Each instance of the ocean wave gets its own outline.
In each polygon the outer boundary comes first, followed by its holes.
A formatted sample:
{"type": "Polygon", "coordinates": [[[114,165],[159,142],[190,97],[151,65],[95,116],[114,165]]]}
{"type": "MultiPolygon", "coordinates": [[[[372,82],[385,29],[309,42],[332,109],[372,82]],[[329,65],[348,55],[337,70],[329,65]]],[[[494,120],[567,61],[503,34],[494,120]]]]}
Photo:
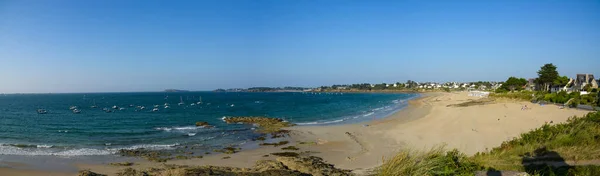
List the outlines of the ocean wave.
{"type": "Polygon", "coordinates": [[[339,120],[327,121],[317,121],[313,122],[299,123],[295,123],[298,125],[310,125],[325,124],[337,123],[342,122],[348,119],[337,119],[339,120]]]}
{"type": "Polygon", "coordinates": [[[51,148],[54,146],[52,145],[38,145],[35,147],[40,148],[51,148]]]}
{"type": "Polygon", "coordinates": [[[36,148],[22,148],[4,145],[0,146],[0,155],[12,155],[35,156],[83,156],[104,155],[108,155],[113,154],[116,152],[106,150],[86,148],[74,149],[59,151],[44,147],[36,148]]]}
{"type": "Polygon", "coordinates": [[[197,134],[195,133],[189,133],[186,135],[191,136],[195,136],[197,134]]]}
{"type": "Polygon", "coordinates": [[[184,126],[182,127],[158,127],[153,129],[163,131],[169,132],[174,131],[190,131],[200,129],[206,128],[203,126],[184,126]]]}
{"type": "Polygon", "coordinates": [[[363,117],[365,117],[373,115],[375,112],[370,112],[368,113],[363,115],[363,117]]]}
{"type": "Polygon", "coordinates": [[[150,150],[163,150],[174,149],[175,147],[181,145],[178,143],[174,143],[176,144],[144,144],[136,145],[128,147],[118,148],[110,149],[108,150],[115,151],[123,149],[128,150],[140,149],[142,148],[150,150]]]}

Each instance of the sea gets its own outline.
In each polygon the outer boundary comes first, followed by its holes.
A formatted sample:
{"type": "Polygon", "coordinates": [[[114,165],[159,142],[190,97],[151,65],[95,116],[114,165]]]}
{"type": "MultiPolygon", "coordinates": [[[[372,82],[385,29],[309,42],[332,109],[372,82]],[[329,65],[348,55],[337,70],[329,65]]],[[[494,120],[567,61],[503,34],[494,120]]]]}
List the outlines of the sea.
{"type": "Polygon", "coordinates": [[[298,125],[336,125],[350,123],[357,123],[386,117],[407,106],[408,100],[418,97],[418,94],[400,93],[338,93],[294,92],[262,93],[240,92],[152,92],[150,93],[87,93],[65,94],[8,94],[0,95],[0,160],[4,156],[55,156],[66,157],[89,156],[116,156],[117,151],[121,149],[177,150],[183,148],[194,148],[200,153],[228,146],[256,146],[253,139],[261,135],[255,132],[257,126],[242,124],[226,124],[221,118],[240,116],[262,116],[282,119],[298,125]],[[197,121],[206,121],[215,128],[195,127],[197,121]],[[45,114],[38,113],[38,109],[46,110],[45,114]],[[74,113],[72,108],[76,108],[80,113],[74,113]]]}

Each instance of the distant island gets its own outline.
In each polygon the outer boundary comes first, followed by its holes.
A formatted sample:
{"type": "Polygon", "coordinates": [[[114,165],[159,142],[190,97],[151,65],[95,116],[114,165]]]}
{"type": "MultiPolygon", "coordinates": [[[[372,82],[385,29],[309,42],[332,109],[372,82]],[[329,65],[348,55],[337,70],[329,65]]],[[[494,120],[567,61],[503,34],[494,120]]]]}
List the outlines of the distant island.
{"type": "Polygon", "coordinates": [[[164,92],[189,92],[189,90],[185,90],[175,89],[165,89],[164,92]]]}

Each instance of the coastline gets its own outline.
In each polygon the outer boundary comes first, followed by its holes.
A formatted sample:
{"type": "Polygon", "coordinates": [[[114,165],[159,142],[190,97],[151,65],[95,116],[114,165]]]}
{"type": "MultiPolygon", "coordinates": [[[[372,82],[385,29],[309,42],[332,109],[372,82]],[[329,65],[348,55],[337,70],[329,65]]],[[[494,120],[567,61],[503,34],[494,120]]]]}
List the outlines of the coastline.
{"type": "MultiPolygon", "coordinates": [[[[163,164],[143,160],[135,163],[131,168],[140,169],[155,167],[161,167],[166,164],[198,166],[203,165],[223,166],[248,168],[253,166],[256,161],[277,158],[269,154],[276,152],[283,152],[281,148],[287,146],[295,146],[301,149],[294,152],[306,152],[313,156],[322,157],[325,162],[333,164],[338,168],[349,169],[358,174],[366,173],[381,164],[385,158],[393,156],[398,150],[410,148],[420,150],[443,144],[448,148],[456,148],[469,155],[487,150],[500,145],[504,141],[547,123],[560,123],[575,115],[580,116],[589,112],[575,109],[560,109],[556,106],[549,105],[541,106],[527,102],[508,100],[498,100],[489,104],[460,107],[450,107],[448,106],[470,101],[479,98],[467,96],[467,92],[458,92],[450,93],[436,92],[421,94],[421,97],[408,101],[408,105],[401,110],[385,118],[350,124],[345,124],[321,126],[297,126],[286,128],[290,131],[289,144],[281,147],[262,146],[256,149],[246,150],[233,154],[212,154],[199,159],[170,160],[163,164]],[[532,109],[524,111],[519,108],[526,104],[532,109]],[[232,157],[225,161],[224,156],[232,157]]],[[[89,169],[103,174],[112,175],[127,167],[111,166],[107,163],[101,164],[90,164],[80,163],[75,166],[80,169],[89,169]]],[[[6,169],[0,169],[0,175],[17,173],[16,169],[6,169]]]]}

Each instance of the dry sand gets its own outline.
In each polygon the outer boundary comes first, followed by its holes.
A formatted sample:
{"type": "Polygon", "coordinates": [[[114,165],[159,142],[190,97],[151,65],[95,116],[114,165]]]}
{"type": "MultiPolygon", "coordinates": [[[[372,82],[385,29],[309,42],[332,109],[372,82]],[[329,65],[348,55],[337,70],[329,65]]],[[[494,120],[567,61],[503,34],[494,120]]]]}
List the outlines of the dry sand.
{"type": "MultiPolygon", "coordinates": [[[[328,126],[300,126],[288,128],[292,130],[290,142],[304,151],[312,151],[312,155],[321,157],[326,161],[340,168],[355,170],[355,173],[362,173],[380,165],[385,157],[392,157],[394,153],[403,148],[420,149],[428,149],[437,145],[447,145],[448,149],[455,148],[470,155],[487,150],[500,145],[504,141],[517,137],[522,133],[538,127],[548,122],[558,123],[565,122],[569,117],[587,115],[588,111],[572,109],[561,109],[557,106],[551,105],[541,106],[527,102],[507,100],[497,100],[490,104],[461,107],[448,107],[448,105],[458,104],[480,98],[470,96],[465,92],[457,93],[430,93],[421,98],[409,102],[409,107],[384,119],[355,124],[328,126]],[[527,105],[530,110],[521,110],[522,105],[527,105]],[[310,142],[302,145],[298,142],[310,142]]],[[[244,151],[231,155],[219,154],[211,155],[201,159],[175,160],[169,161],[165,164],[192,165],[205,165],[247,167],[253,166],[255,161],[263,159],[273,159],[273,156],[262,157],[273,152],[280,152],[282,147],[262,147],[258,149],[244,151]],[[230,156],[230,159],[221,159],[225,156],[230,156]]],[[[119,170],[125,168],[105,165],[90,165],[80,164],[76,166],[81,169],[89,169],[104,174],[113,175],[119,170]]],[[[35,173],[35,171],[23,171],[5,168],[0,170],[0,175],[18,175],[27,172],[35,173]]],[[[162,164],[144,161],[136,163],[135,168],[161,167],[162,164]]],[[[65,173],[54,173],[60,175],[65,173]]]]}

